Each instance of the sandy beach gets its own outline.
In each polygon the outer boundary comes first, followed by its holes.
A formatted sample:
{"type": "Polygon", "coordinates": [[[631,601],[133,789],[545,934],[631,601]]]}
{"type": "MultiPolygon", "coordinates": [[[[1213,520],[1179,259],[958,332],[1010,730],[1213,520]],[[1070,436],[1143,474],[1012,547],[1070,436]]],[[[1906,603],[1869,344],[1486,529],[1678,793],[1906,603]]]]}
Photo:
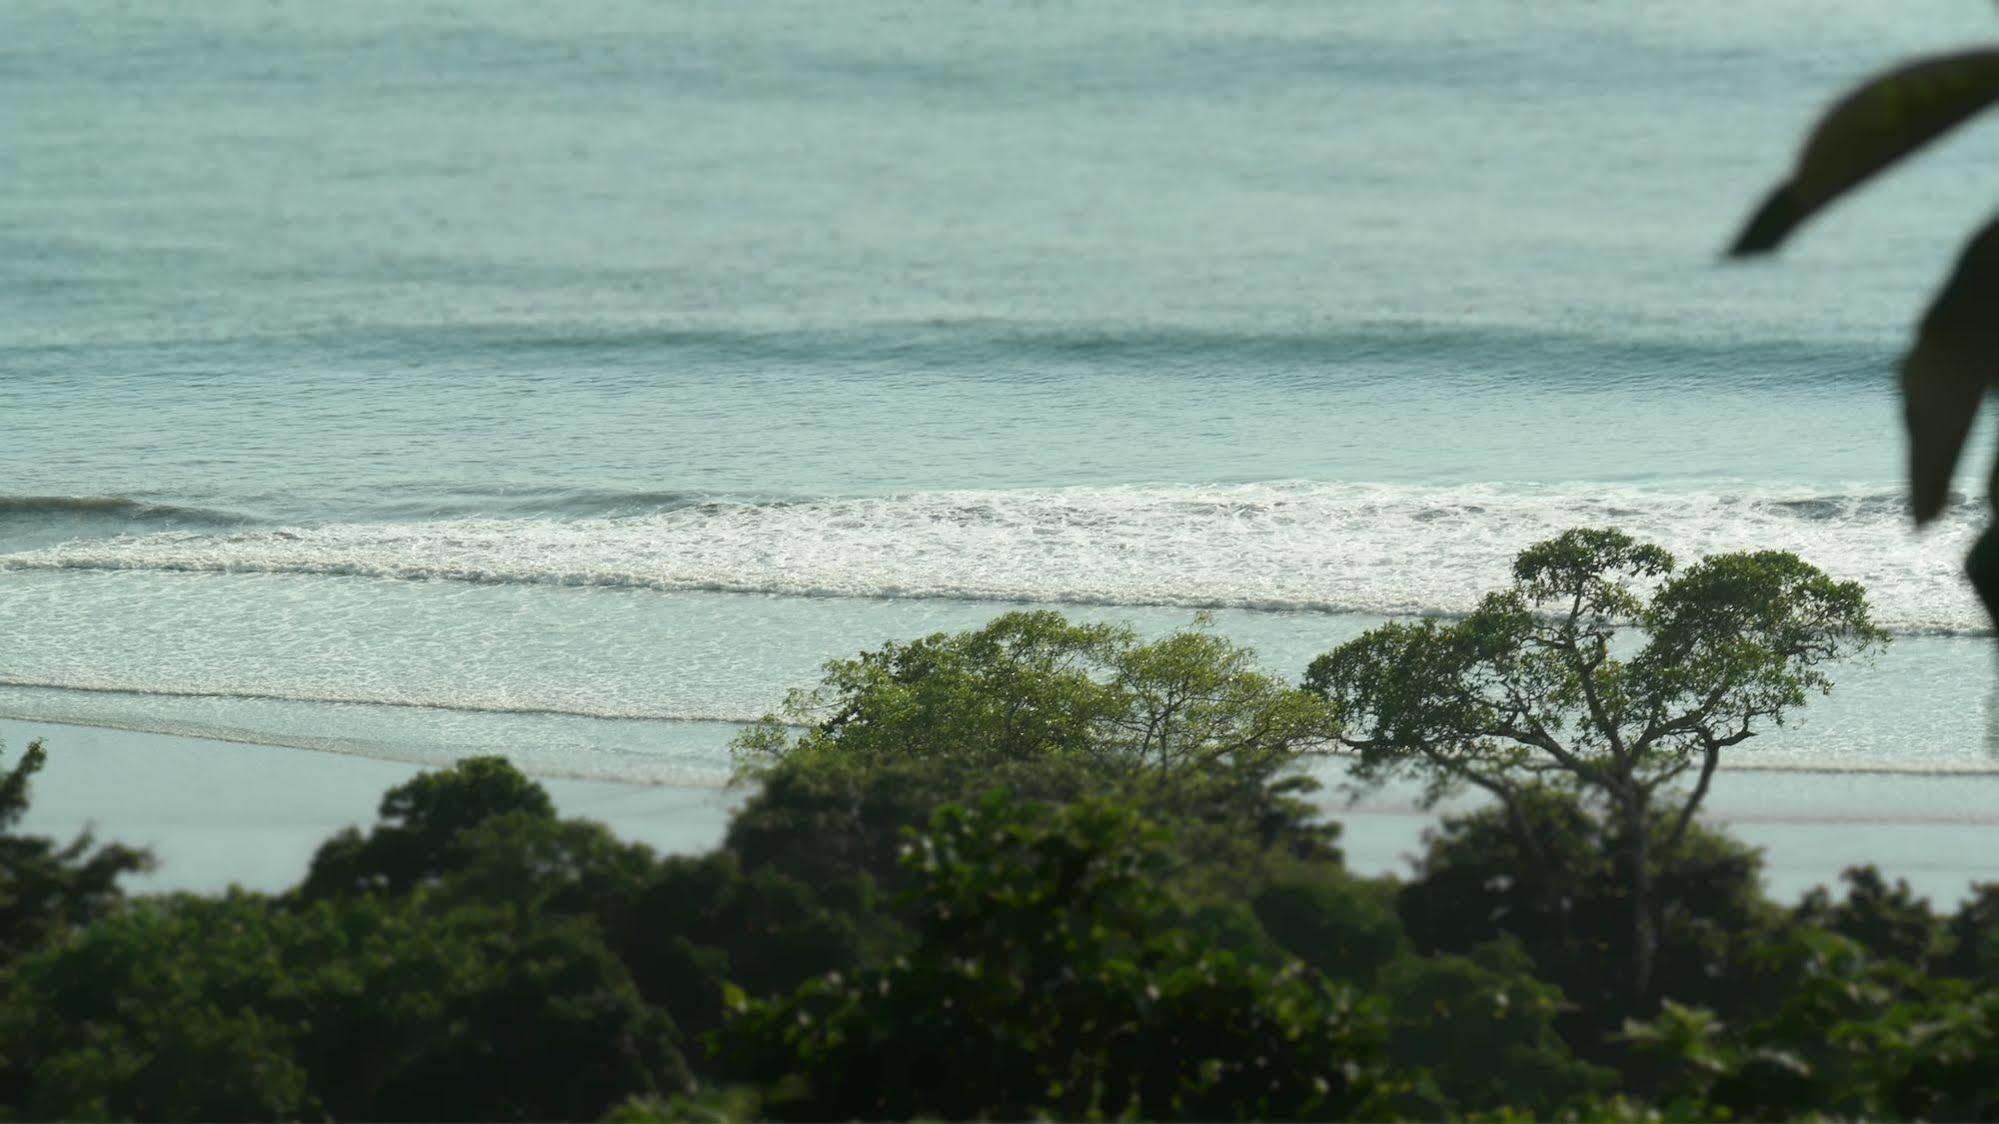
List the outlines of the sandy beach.
{"type": "MultiPolygon", "coordinates": [[[[0,721],[9,761],[31,738],[42,737],[51,751],[23,829],[65,839],[88,826],[100,837],[151,848],[161,861],[157,870],[131,884],[134,891],[213,891],[235,884],[254,890],[277,891],[296,882],[321,841],[344,826],[370,824],[383,791],[420,772],[420,765],[358,756],[80,726],[0,721]]],[[[1999,880],[1999,776],[1737,771],[1720,774],[1708,803],[1711,818],[1765,851],[1767,889],[1787,902],[1852,865],[1871,862],[1943,905],[1959,900],[1975,880],[1999,880]]],[[[563,814],[601,820],[623,836],[671,853],[693,853],[717,845],[744,791],[705,786],[646,785],[541,777],[563,814]]],[[[1396,792],[1384,792],[1351,807],[1329,799],[1329,813],[1343,822],[1348,863],[1355,871],[1404,873],[1433,817],[1396,792]]]]}
{"type": "MultiPolygon", "coordinates": [[[[0,721],[0,735],[10,764],[29,740],[40,736],[51,751],[48,764],[34,782],[33,803],[21,829],[65,839],[88,827],[101,839],[151,848],[160,863],[155,871],[130,883],[131,890],[214,892],[235,884],[254,890],[278,891],[298,882],[319,844],[342,827],[372,823],[383,791],[420,773],[424,766],[375,758],[78,726],[0,721]]],[[[627,784],[541,777],[563,814],[601,820],[623,836],[671,853],[697,852],[718,843],[738,794],[717,788],[627,784]]]]}

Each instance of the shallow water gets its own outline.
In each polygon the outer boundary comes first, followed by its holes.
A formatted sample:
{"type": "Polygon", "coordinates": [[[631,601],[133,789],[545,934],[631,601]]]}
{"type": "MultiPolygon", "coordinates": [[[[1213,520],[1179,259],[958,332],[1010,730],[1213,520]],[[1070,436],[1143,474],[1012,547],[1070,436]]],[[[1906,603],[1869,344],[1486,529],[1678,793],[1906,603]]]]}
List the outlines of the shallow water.
{"type": "Polygon", "coordinates": [[[1909,323],[1987,200],[1990,129],[1955,138],[1824,219],[1775,267],[1720,267],[1713,257],[1832,89],[1893,57],[1986,33],[1988,11],[1959,3],[1584,4],[1294,3],[531,5],[212,3],[187,11],[68,1],[9,4],[0,26],[0,305],[0,714],[424,761],[503,749],[544,774],[711,785],[726,773],[725,738],[833,656],[1038,603],[1163,631],[1206,609],[1284,674],[1385,616],[1460,611],[1502,578],[1513,550],[1577,522],[1618,524],[1681,553],[1780,546],[1867,586],[1896,646],[1737,760],[1782,768],[1989,772],[1990,639],[1956,569],[1982,508],[1964,501],[1929,535],[1906,530],[1891,366],[1909,323]]]}

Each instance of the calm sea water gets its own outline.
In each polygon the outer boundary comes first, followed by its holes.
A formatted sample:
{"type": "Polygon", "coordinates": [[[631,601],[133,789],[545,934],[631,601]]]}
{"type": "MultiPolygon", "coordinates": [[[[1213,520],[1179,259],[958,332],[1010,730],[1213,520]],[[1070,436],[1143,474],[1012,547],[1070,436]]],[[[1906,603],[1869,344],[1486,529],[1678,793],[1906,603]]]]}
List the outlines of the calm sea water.
{"type": "Polygon", "coordinates": [[[1387,616],[1460,610],[1502,579],[1514,550],[1575,523],[1616,524],[1682,552],[1781,546],[1867,585],[1898,643],[1789,728],[1738,751],[1741,764],[1803,769],[1986,770],[1992,641],[1956,570],[1982,509],[1968,500],[1926,536],[1906,528],[1891,364],[1909,325],[1989,199],[1994,132],[1967,132],[1823,221],[1776,267],[1722,267],[1715,255],[1833,90],[1895,57],[1990,34],[1988,7],[1957,0],[1631,3],[1266,0],[441,4],[12,0],[0,22],[0,717],[107,725],[429,761],[499,749],[545,773],[712,784],[726,774],[725,739],[830,657],[1038,603],[1163,631],[1206,609],[1283,673],[1387,616]]]}

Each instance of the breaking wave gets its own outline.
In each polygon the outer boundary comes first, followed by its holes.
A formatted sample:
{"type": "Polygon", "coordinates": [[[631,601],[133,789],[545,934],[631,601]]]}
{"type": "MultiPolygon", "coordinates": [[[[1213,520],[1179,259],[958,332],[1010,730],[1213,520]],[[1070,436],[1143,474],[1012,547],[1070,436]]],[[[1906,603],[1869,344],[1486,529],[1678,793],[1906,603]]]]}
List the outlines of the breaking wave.
{"type": "Polygon", "coordinates": [[[120,496],[12,495],[0,495],[0,518],[97,519],[145,522],[183,522],[213,524],[243,523],[243,517],[228,512],[166,503],[156,503],[120,496]]]}
{"type": "Polygon", "coordinates": [[[1883,622],[1900,633],[1986,632],[1984,614],[1960,578],[1960,560],[1979,524],[1976,505],[1960,501],[1933,533],[1914,534],[1899,495],[1865,489],[1843,494],[1710,486],[1697,490],[1585,485],[1418,486],[1281,482],[1256,484],[1081,487],[1041,490],[920,492],[883,496],[766,501],[706,500],[674,494],[634,497],[620,515],[452,518],[249,529],[132,533],[0,555],[0,569],[161,571],[349,576],[384,579],[751,593],[807,597],[908,598],[1398,614],[1461,613],[1504,579],[1514,551],[1574,525],[1611,525],[1667,546],[1685,560],[1722,550],[1789,549],[1840,577],[1863,581],[1883,622]]]}

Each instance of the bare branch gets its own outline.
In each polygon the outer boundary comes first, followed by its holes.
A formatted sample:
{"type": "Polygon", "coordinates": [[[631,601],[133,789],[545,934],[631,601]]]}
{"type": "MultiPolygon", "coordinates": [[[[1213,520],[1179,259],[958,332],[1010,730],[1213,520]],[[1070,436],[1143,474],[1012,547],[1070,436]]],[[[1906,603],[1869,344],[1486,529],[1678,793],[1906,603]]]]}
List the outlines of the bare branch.
{"type": "Polygon", "coordinates": [[[1550,861],[1545,850],[1520,804],[1517,790],[1501,781],[1468,769],[1462,774],[1469,782],[1494,795],[1506,809],[1513,825],[1516,836],[1536,863],[1545,867],[1550,861]]]}
{"type": "Polygon", "coordinates": [[[1701,771],[1694,789],[1682,806],[1675,819],[1674,825],[1662,847],[1662,855],[1671,853],[1677,849],[1687,830],[1694,814],[1708,792],[1712,776],[1718,765],[1723,742],[1710,738],[1704,738],[1703,756],[1701,771]]]}

